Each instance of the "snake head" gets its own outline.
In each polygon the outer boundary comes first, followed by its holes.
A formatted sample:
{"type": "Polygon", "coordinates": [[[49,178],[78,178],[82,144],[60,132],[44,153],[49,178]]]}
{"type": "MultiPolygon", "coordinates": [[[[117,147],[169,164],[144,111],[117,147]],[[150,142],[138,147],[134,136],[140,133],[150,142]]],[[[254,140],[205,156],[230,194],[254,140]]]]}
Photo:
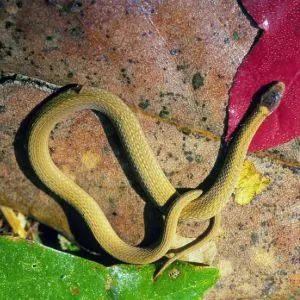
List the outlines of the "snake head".
{"type": "Polygon", "coordinates": [[[261,105],[265,106],[270,112],[273,112],[279,105],[284,93],[285,88],[285,84],[283,82],[277,81],[273,83],[262,96],[261,99],[261,105]]]}

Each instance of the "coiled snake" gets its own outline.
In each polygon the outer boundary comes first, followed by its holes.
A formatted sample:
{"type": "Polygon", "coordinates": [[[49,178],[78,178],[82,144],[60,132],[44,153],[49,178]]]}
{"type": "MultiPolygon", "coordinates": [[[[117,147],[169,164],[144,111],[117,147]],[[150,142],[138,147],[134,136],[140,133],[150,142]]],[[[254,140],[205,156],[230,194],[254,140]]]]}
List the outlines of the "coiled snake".
{"type": "Polygon", "coordinates": [[[166,254],[175,235],[178,219],[184,219],[211,220],[212,224],[210,233],[203,239],[182,252],[175,255],[168,264],[178,258],[185,252],[192,250],[213,236],[219,221],[219,213],[230,197],[236,184],[249,145],[256,131],[267,116],[275,110],[281,100],[284,89],[284,84],[280,82],[275,82],[262,97],[260,102],[241,128],[230,147],[223,166],[217,179],[213,186],[203,195],[201,190],[192,190],[180,196],[165,175],[156,160],[145,138],[141,128],[135,116],[124,102],[113,94],[103,90],[85,87],[63,93],[53,98],[43,106],[35,116],[30,128],[28,150],[31,163],[36,173],[46,186],[78,210],[87,223],[99,244],[111,255],[126,263],[141,264],[149,263],[159,259],[166,254]],[[160,206],[165,205],[171,197],[177,197],[169,209],[166,218],[161,240],[147,248],[136,247],[126,244],[115,232],[103,212],[94,199],[59,170],[53,162],[49,153],[48,142],[49,136],[55,125],[63,118],[72,112],[84,109],[90,109],[102,112],[109,118],[115,127],[126,151],[142,185],[152,199],[160,206]]]}

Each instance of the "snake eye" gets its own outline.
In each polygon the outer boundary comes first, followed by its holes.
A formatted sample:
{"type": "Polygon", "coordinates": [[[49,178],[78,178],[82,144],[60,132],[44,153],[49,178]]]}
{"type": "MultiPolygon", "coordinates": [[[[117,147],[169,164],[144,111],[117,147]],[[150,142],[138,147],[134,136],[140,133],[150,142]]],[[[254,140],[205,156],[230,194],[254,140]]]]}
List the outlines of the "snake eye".
{"type": "Polygon", "coordinates": [[[270,110],[270,112],[274,111],[278,106],[282,98],[285,88],[285,86],[283,82],[274,82],[271,86],[263,95],[261,99],[261,105],[262,105],[266,107],[270,110]]]}

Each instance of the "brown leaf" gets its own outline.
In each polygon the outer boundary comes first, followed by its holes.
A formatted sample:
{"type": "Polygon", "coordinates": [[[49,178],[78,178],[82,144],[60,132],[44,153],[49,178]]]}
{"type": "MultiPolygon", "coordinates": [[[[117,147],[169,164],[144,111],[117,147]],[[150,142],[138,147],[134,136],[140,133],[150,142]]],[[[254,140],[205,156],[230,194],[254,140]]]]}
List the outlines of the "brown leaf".
{"type": "MultiPolygon", "coordinates": [[[[190,187],[196,186],[208,173],[215,159],[223,127],[224,111],[229,86],[237,67],[251,44],[255,33],[235,2],[224,1],[217,4],[197,1],[173,3],[107,4],[98,1],[93,4],[86,3],[74,10],[66,8],[66,4],[48,5],[44,2],[25,4],[13,14],[5,5],[2,19],[13,24],[0,32],[3,37],[1,52],[2,68],[6,71],[22,73],[55,83],[62,84],[73,82],[105,88],[120,96],[134,110],[161,165],[175,186],[190,187]],[[231,36],[238,27],[242,38],[236,41],[231,36]],[[5,52],[11,51],[11,56],[5,52]]],[[[129,242],[136,243],[142,240],[144,235],[143,215],[144,203],[130,185],[138,186],[132,174],[128,180],[120,166],[119,159],[126,173],[130,173],[131,169],[116,139],[113,129],[108,124],[109,138],[113,142],[117,158],[114,154],[96,116],[91,111],[72,114],[66,121],[62,121],[53,133],[50,143],[51,154],[56,164],[94,197],[101,206],[120,235],[129,242]]],[[[17,208],[27,214],[31,214],[42,222],[65,232],[70,232],[62,209],[51,197],[35,187],[27,178],[33,180],[24,157],[24,147],[27,117],[31,110],[48,95],[29,87],[1,87],[2,112],[0,116],[3,160],[0,168],[3,179],[1,183],[2,192],[6,198],[2,204],[17,208]],[[11,147],[14,140],[15,150],[11,147]]]]}

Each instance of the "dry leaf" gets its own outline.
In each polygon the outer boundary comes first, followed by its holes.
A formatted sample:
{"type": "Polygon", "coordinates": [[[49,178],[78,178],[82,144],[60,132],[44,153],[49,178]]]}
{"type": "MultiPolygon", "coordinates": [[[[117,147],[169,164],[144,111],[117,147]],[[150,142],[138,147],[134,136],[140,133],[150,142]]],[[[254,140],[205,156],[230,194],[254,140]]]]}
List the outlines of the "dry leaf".
{"type": "Polygon", "coordinates": [[[262,192],[262,190],[268,186],[271,180],[265,177],[257,171],[253,163],[249,160],[245,160],[243,166],[240,177],[234,192],[235,196],[234,198],[236,203],[241,205],[245,205],[249,203],[254,197],[256,195],[262,192]]]}

